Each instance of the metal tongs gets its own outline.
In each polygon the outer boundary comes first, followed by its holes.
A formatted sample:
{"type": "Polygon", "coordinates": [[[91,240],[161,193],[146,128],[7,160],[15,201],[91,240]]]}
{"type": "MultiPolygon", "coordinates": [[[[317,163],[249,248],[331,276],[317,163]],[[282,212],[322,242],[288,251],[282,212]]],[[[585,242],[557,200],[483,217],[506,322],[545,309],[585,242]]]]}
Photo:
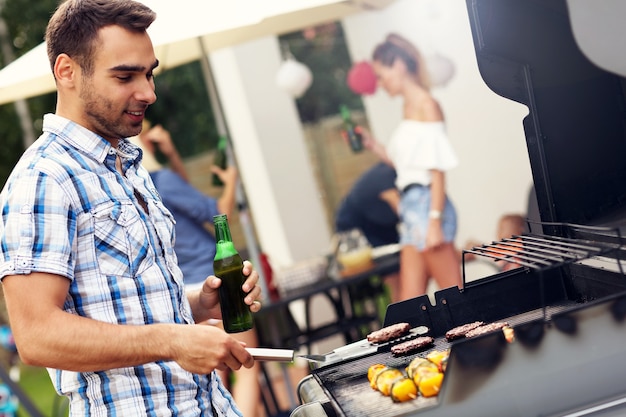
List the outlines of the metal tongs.
{"type": "Polygon", "coordinates": [[[295,354],[295,351],[290,349],[264,348],[246,348],[251,355],[258,361],[292,362],[297,358],[301,358],[312,362],[330,364],[343,360],[364,356],[377,351],[388,344],[400,342],[429,333],[429,328],[425,326],[417,326],[409,331],[408,333],[388,342],[378,343],[371,343],[366,339],[361,340],[338,348],[326,354],[295,354]]]}
{"type": "Polygon", "coordinates": [[[296,355],[294,350],[288,349],[264,348],[245,348],[252,355],[255,360],[260,361],[293,362],[297,358],[301,358],[315,362],[322,362],[326,361],[326,355],[302,355],[300,354],[296,355]]]}

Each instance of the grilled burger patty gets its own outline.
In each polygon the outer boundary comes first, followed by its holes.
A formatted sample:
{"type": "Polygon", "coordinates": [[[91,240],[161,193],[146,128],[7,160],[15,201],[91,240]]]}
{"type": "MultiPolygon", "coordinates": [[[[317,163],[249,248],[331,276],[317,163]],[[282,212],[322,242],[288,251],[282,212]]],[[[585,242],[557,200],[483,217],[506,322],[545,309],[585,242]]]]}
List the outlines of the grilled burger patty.
{"type": "Polygon", "coordinates": [[[507,322],[495,322],[481,326],[480,326],[466,333],[467,338],[473,337],[491,332],[497,330],[499,330],[509,325],[507,322]]]}
{"type": "Polygon", "coordinates": [[[462,325],[454,328],[445,333],[445,338],[449,341],[460,338],[465,337],[468,332],[473,330],[479,327],[484,325],[485,323],[481,321],[475,321],[475,322],[462,325]]]}
{"type": "Polygon", "coordinates": [[[373,332],[367,335],[367,340],[371,343],[379,343],[386,342],[401,336],[407,333],[410,329],[409,323],[398,323],[380,329],[373,332]]]}
{"type": "Polygon", "coordinates": [[[401,354],[408,353],[412,351],[420,349],[433,344],[435,340],[429,336],[423,336],[395,345],[391,347],[391,352],[394,354],[401,354]]]}

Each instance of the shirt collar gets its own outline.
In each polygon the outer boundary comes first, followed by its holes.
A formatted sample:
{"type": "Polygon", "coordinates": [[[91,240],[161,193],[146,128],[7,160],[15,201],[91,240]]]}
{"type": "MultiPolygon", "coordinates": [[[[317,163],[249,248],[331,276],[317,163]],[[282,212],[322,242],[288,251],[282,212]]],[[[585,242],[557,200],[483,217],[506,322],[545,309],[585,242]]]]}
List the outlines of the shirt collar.
{"type": "Polygon", "coordinates": [[[118,153],[124,158],[131,159],[136,168],[139,167],[141,161],[143,157],[143,150],[131,142],[126,138],[122,138],[118,143],[118,153]]]}
{"type": "Polygon", "coordinates": [[[142,157],[142,150],[124,138],[119,141],[117,150],[111,146],[110,142],[84,127],[66,118],[53,114],[44,114],[43,131],[51,133],[61,138],[71,146],[88,155],[103,164],[109,153],[119,151],[122,157],[132,159],[135,166],[138,166],[142,157]]]}

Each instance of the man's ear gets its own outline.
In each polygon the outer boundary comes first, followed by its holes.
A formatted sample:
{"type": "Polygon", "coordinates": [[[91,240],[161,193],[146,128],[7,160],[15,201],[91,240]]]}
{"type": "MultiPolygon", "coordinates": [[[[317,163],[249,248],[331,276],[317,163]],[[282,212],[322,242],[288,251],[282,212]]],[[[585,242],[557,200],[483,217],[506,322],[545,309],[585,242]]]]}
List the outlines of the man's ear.
{"type": "Polygon", "coordinates": [[[78,73],[80,69],[77,63],[71,58],[66,54],[60,54],[57,58],[55,62],[54,69],[54,74],[57,84],[62,85],[71,89],[77,81],[78,73]]]}

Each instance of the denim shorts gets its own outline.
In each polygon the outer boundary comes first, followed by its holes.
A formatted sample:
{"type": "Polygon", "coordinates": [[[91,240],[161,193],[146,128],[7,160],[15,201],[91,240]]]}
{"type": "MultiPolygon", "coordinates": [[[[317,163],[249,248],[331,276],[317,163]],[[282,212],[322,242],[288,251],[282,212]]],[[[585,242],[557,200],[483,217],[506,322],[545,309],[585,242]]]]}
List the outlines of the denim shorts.
{"type": "MultiPolygon", "coordinates": [[[[425,249],[426,245],[426,238],[429,221],[429,213],[431,209],[431,193],[429,187],[422,186],[412,187],[402,194],[400,205],[400,245],[406,245],[411,244],[421,251],[425,249]]],[[[453,242],[455,238],[457,229],[457,216],[456,211],[452,203],[446,196],[445,206],[441,218],[441,223],[445,242],[453,242]]]]}

